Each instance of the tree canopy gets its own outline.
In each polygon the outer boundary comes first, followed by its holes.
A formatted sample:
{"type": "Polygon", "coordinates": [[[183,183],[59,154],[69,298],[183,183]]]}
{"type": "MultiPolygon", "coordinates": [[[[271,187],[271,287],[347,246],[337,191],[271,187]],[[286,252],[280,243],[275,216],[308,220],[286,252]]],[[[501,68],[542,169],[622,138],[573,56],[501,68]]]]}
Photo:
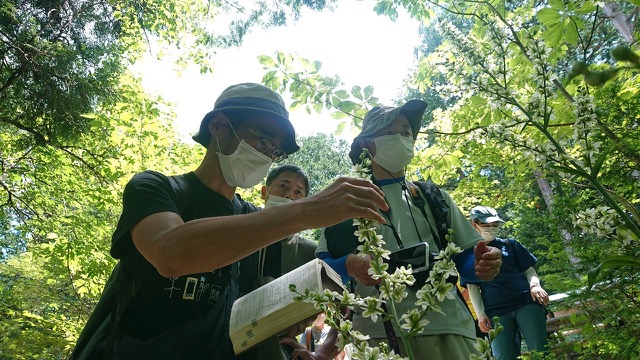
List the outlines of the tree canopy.
{"type": "MultiPolygon", "coordinates": [[[[439,1],[371,0],[372,10],[395,20],[400,8],[422,23],[423,44],[416,49],[417,65],[407,77],[400,101],[421,97],[430,104],[417,144],[417,155],[408,170],[414,178],[430,178],[449,190],[464,212],[478,204],[494,206],[508,219],[502,235],[516,237],[539,257],[541,278],[552,292],[576,291],[571,299],[582,300],[572,321],[581,331],[581,339],[564,339],[560,333],[553,351],[559,358],[575,351],[585,358],[624,358],[639,353],[638,241],[640,236],[640,140],[637,135],[640,121],[638,0],[614,2],[574,1],[439,1]]],[[[175,134],[170,106],[159,97],[147,95],[128,67],[148,51],[159,57],[173,53],[176,66],[196,65],[204,72],[214,70],[210,62],[217,49],[238,45],[252,27],[278,26],[301,16],[301,9],[330,9],[337,1],[284,0],[236,2],[208,0],[46,1],[9,0],[0,5],[0,273],[0,334],[0,357],[16,359],[61,359],[68,355],[115,262],[108,254],[111,233],[119,215],[122,187],[133,174],[147,168],[174,174],[191,170],[202,147],[181,143],[175,134]]],[[[368,109],[381,104],[370,84],[345,84],[338,74],[324,74],[321,61],[280,52],[258,59],[265,68],[263,84],[293,97],[291,108],[332,114],[339,133],[360,127],[368,109]]],[[[312,194],[348,170],[347,144],[324,134],[300,139],[303,149],[289,160],[310,174],[312,194]]],[[[259,203],[256,189],[243,194],[259,203]]]]}

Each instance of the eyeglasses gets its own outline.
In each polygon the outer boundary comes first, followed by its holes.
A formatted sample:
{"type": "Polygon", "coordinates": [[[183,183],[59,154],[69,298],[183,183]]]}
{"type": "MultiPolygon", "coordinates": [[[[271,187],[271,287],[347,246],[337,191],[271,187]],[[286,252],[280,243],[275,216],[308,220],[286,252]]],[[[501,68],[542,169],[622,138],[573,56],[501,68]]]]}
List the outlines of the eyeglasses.
{"type": "Polygon", "coordinates": [[[266,137],[262,136],[258,134],[250,128],[246,127],[258,140],[258,145],[255,150],[257,150],[265,155],[270,157],[274,161],[272,162],[278,163],[286,159],[288,156],[285,152],[274,144],[272,140],[266,137]]]}

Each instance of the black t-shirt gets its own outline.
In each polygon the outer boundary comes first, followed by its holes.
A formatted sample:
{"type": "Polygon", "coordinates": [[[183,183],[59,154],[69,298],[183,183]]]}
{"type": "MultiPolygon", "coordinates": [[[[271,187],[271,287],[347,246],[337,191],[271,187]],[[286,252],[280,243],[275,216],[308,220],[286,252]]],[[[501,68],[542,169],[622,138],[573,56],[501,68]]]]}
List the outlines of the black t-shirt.
{"type": "MultiPolygon", "coordinates": [[[[120,320],[120,327],[123,333],[141,339],[149,338],[161,333],[185,321],[204,317],[217,301],[230,280],[230,266],[204,273],[194,274],[173,278],[162,277],[137,250],[132,242],[130,229],[145,217],[155,213],[168,211],[178,213],[185,222],[207,217],[227,216],[257,210],[254,206],[243,201],[237,196],[231,201],[202,184],[193,172],[178,176],[168,177],[157,172],[147,171],[135,175],[125,187],[123,198],[123,211],[112,239],[111,256],[121,260],[123,273],[131,283],[135,295],[126,308],[120,320]]],[[[255,267],[255,259],[247,259],[247,269],[255,267]]],[[[256,276],[245,272],[247,279],[256,276]]]]}

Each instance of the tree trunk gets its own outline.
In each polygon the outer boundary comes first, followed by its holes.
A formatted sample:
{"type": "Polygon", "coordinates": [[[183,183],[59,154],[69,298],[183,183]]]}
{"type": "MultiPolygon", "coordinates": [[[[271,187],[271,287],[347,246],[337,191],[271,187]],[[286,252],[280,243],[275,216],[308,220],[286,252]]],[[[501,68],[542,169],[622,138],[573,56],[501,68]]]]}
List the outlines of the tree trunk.
{"type": "Polygon", "coordinates": [[[599,4],[602,8],[605,14],[610,20],[614,26],[619,32],[622,38],[624,38],[627,43],[632,44],[636,42],[636,41],[633,35],[634,31],[634,27],[632,23],[618,8],[616,4],[612,3],[604,2],[600,2],[599,4]]]}
{"type": "MultiPolygon", "coordinates": [[[[540,170],[534,170],[534,173],[536,180],[548,209],[551,212],[554,202],[553,193],[550,187],[548,180],[544,178],[540,170]]],[[[573,251],[570,245],[572,238],[572,236],[569,231],[565,229],[561,229],[560,231],[563,241],[566,245],[565,249],[570,262],[572,265],[576,265],[579,263],[579,259],[573,255],[573,251]]],[[[576,273],[576,277],[579,278],[579,277],[576,273]]]]}

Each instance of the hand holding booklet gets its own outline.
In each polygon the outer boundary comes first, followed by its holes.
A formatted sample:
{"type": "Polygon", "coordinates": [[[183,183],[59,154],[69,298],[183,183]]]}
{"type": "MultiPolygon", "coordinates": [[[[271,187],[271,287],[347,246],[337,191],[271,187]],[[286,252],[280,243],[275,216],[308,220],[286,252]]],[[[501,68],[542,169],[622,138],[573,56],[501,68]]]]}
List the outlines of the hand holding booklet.
{"type": "Polygon", "coordinates": [[[316,309],[311,303],[292,300],[295,294],[289,290],[289,284],[295,284],[298,292],[303,292],[307,289],[317,292],[327,289],[341,292],[344,288],[340,276],[320,259],[315,259],[258,288],[235,301],[231,310],[230,325],[229,331],[235,353],[238,354],[298,323],[321,312],[321,309],[316,309]]]}

